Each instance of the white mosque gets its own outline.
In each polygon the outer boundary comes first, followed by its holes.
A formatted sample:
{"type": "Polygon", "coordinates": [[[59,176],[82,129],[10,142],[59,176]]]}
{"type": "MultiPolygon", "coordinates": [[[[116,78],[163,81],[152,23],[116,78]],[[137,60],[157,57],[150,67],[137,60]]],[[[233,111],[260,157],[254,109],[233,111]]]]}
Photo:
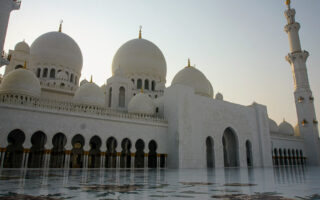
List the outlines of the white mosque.
{"type": "MultiPolygon", "coordinates": [[[[1,66],[6,65],[5,72],[0,85],[0,168],[185,168],[257,167],[267,167],[285,165],[320,165],[320,151],[318,127],[311,90],[309,84],[306,65],[308,52],[301,49],[298,31],[301,26],[295,20],[295,10],[290,7],[290,1],[286,0],[288,9],[284,12],[288,22],[285,26],[285,30],[289,37],[290,51],[286,58],[292,67],[294,82],[294,92],[298,121],[294,127],[284,120],[279,126],[268,116],[267,106],[256,103],[246,106],[225,101],[220,93],[215,94],[211,84],[203,73],[189,63],[175,75],[171,84],[166,88],[166,73],[167,69],[165,57],[159,48],[150,41],[142,38],[140,29],[139,37],[128,41],[121,46],[114,56],[112,64],[112,76],[108,78],[106,84],[100,87],[91,80],[79,82],[83,60],[81,50],[74,40],[61,29],[40,35],[30,46],[25,42],[19,42],[14,49],[2,54],[1,66]]],[[[4,43],[10,12],[20,8],[20,0],[0,0],[0,41],[2,52],[4,43]]]]}

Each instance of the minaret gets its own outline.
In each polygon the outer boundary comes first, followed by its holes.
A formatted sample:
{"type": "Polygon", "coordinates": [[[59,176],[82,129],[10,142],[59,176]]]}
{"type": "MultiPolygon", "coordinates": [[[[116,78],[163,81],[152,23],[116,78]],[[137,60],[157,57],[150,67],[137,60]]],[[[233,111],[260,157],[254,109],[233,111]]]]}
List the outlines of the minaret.
{"type": "Polygon", "coordinates": [[[312,165],[320,165],[320,151],[318,126],[318,122],[316,119],[314,104],[313,102],[314,100],[310,87],[308,77],[306,65],[306,61],[309,55],[308,51],[301,50],[301,46],[300,42],[299,35],[300,24],[295,21],[295,9],[290,8],[290,0],[287,0],[286,3],[288,8],[285,12],[285,16],[287,20],[287,24],[285,27],[285,32],[288,34],[290,47],[290,53],[286,56],[286,60],[290,63],[292,70],[294,82],[294,95],[300,133],[304,140],[305,148],[305,155],[307,158],[307,164],[312,165]]]}
{"type": "Polygon", "coordinates": [[[5,55],[3,50],[4,46],[5,39],[8,25],[10,14],[12,10],[16,10],[20,8],[21,2],[20,0],[0,0],[0,50],[1,54],[0,67],[8,64],[8,62],[5,55]]]}

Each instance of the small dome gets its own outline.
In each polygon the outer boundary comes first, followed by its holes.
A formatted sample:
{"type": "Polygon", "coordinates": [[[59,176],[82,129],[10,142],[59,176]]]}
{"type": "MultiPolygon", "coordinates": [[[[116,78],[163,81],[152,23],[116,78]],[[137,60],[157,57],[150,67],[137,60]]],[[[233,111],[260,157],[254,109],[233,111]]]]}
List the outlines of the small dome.
{"type": "Polygon", "coordinates": [[[40,64],[46,64],[50,65],[61,66],[67,69],[73,70],[75,72],[79,74],[81,73],[82,65],[83,63],[81,50],[77,44],[71,37],[64,33],[60,32],[49,32],[42,35],[35,40],[31,46],[30,53],[31,58],[30,59],[30,66],[33,67],[40,64]]]}
{"type": "Polygon", "coordinates": [[[0,92],[10,92],[17,93],[34,96],[40,96],[41,92],[41,88],[39,79],[37,78],[33,72],[27,69],[21,68],[9,72],[3,79],[0,88],[0,92]]]}
{"type": "Polygon", "coordinates": [[[113,59],[112,66],[112,71],[113,75],[115,75],[120,65],[121,70],[124,75],[131,75],[135,74],[139,75],[144,74],[158,78],[162,81],[166,81],[166,62],[164,57],[160,49],[156,45],[149,41],[144,39],[134,39],[127,42],[120,47],[116,53],[113,59]]]}
{"type": "Polygon", "coordinates": [[[89,82],[80,86],[75,93],[74,100],[75,102],[92,105],[104,106],[105,102],[104,101],[104,95],[99,86],[94,83],[89,82]]]}
{"type": "Polygon", "coordinates": [[[153,115],[155,111],[155,109],[153,101],[148,95],[143,93],[138,93],[140,94],[135,95],[130,101],[128,105],[128,112],[131,113],[144,114],[153,115]]]}
{"type": "Polygon", "coordinates": [[[211,84],[207,79],[203,73],[194,67],[192,66],[187,66],[178,72],[173,79],[171,85],[179,84],[188,86],[194,88],[196,94],[203,95],[201,96],[213,97],[213,92],[211,84]]]}
{"type": "Polygon", "coordinates": [[[290,135],[294,135],[294,130],[291,124],[290,124],[284,120],[279,126],[279,133],[290,135]]]}
{"type": "Polygon", "coordinates": [[[223,100],[223,95],[221,93],[217,93],[215,97],[215,99],[219,100],[223,100]]]}
{"type": "Polygon", "coordinates": [[[63,71],[59,71],[57,74],[57,76],[56,76],[58,80],[68,81],[68,77],[67,73],[63,71]]]}
{"type": "Polygon", "coordinates": [[[30,48],[28,44],[24,41],[17,43],[14,50],[17,51],[25,52],[25,53],[29,54],[30,52],[30,48]]]}
{"type": "Polygon", "coordinates": [[[80,82],[80,86],[81,86],[85,84],[90,82],[85,79],[84,79],[80,82]]]}
{"type": "Polygon", "coordinates": [[[273,120],[269,118],[269,128],[270,132],[275,132],[276,134],[279,130],[277,123],[273,120]]]}

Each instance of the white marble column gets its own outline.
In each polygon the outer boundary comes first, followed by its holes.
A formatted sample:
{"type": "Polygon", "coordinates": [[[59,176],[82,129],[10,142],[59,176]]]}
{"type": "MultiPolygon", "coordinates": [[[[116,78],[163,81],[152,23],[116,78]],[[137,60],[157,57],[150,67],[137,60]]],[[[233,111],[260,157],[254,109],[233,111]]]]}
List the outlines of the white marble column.
{"type": "Polygon", "coordinates": [[[64,168],[67,169],[69,168],[70,164],[69,165],[70,161],[70,157],[71,151],[70,150],[66,150],[65,153],[65,159],[64,168]]]}
{"type": "Polygon", "coordinates": [[[25,159],[26,155],[26,153],[23,149],[23,154],[21,166],[20,168],[24,168],[25,159]]]}
{"type": "Polygon", "coordinates": [[[116,156],[117,154],[116,161],[116,168],[120,168],[120,158],[121,154],[122,153],[118,152],[117,152],[116,156]]]}
{"type": "Polygon", "coordinates": [[[131,153],[131,168],[134,169],[135,157],[135,153],[131,153]]]}
{"type": "Polygon", "coordinates": [[[51,154],[51,150],[47,150],[47,155],[46,168],[50,168],[51,154]]]}
{"type": "Polygon", "coordinates": [[[25,149],[26,153],[24,154],[26,154],[25,161],[24,168],[28,168],[28,163],[30,151],[30,149],[25,149]]]}
{"type": "Polygon", "coordinates": [[[148,168],[148,153],[145,153],[144,166],[144,168],[148,168]]]}
{"type": "Polygon", "coordinates": [[[167,156],[169,155],[165,154],[164,160],[165,166],[164,164],[164,168],[167,168],[167,156]]]}
{"type": "Polygon", "coordinates": [[[2,148],[1,150],[2,154],[1,159],[1,167],[0,168],[3,168],[4,164],[4,160],[6,151],[6,148],[2,148]]]}
{"type": "Polygon", "coordinates": [[[157,154],[157,167],[159,170],[160,166],[160,154],[157,154]]]}

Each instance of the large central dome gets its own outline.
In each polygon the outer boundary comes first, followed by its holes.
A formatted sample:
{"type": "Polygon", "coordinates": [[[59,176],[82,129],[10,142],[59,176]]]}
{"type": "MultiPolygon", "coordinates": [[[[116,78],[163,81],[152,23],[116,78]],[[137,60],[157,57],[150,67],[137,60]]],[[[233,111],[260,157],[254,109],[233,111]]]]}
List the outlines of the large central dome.
{"type": "Polygon", "coordinates": [[[35,40],[31,46],[30,51],[31,58],[30,63],[32,67],[40,64],[41,65],[45,64],[50,65],[61,66],[67,69],[73,70],[75,72],[79,74],[81,73],[83,59],[82,61],[82,54],[80,49],[76,42],[68,35],[61,32],[49,32],[42,35],[35,40]]]}
{"type": "Polygon", "coordinates": [[[115,74],[116,70],[120,66],[123,73],[128,76],[135,75],[147,75],[155,77],[160,79],[160,81],[165,81],[166,77],[166,62],[164,57],[160,49],[156,45],[149,41],[144,39],[134,39],[129,41],[122,45],[116,53],[113,59],[112,68],[112,73],[115,74]]]}

